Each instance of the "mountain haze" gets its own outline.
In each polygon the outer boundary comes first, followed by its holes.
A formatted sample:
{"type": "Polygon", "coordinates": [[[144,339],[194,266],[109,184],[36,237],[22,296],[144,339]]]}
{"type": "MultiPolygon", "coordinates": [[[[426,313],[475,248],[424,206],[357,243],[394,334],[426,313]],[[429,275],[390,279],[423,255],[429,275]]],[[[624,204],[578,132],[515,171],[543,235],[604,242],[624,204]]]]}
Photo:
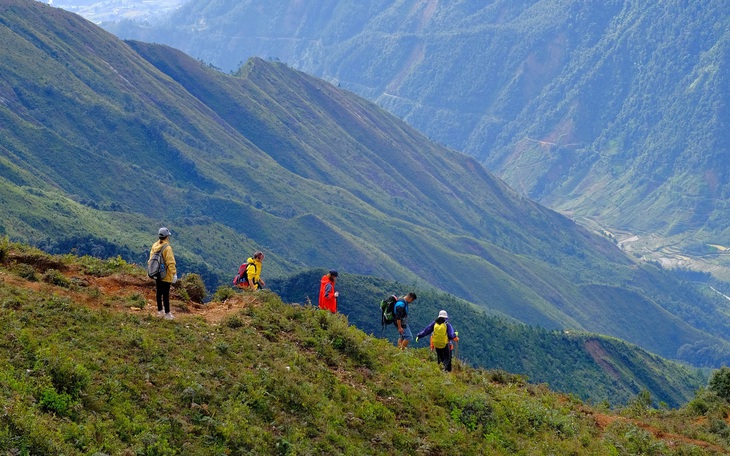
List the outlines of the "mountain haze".
{"type": "MultiPolygon", "coordinates": [[[[121,36],[169,44],[226,70],[235,69],[250,56],[272,57],[369,98],[437,141],[476,157],[520,193],[626,238],[635,233],[646,239],[638,253],[654,259],[687,253],[710,264],[728,266],[725,254],[704,244],[730,245],[727,203],[730,187],[728,152],[730,32],[730,4],[722,0],[643,2],[620,0],[589,2],[575,0],[477,1],[443,2],[428,0],[343,2],[302,0],[246,1],[192,0],[169,16],[167,23],[145,28],[130,22],[106,25],[121,36]]],[[[727,280],[730,276],[715,268],[711,269],[727,280]]]]}
{"type": "Polygon", "coordinates": [[[679,279],[651,265],[636,264],[607,239],[594,235],[564,217],[518,195],[469,156],[443,148],[368,101],[280,63],[251,59],[234,75],[226,75],[168,46],[122,41],[76,15],[29,0],[10,0],[0,4],[0,190],[1,234],[61,253],[72,251],[144,261],[159,225],[171,227],[180,272],[199,272],[212,288],[228,282],[241,262],[256,248],[267,251],[264,277],[284,276],[308,267],[332,268],[441,289],[496,313],[550,329],[578,329],[619,337],[660,355],[701,365],[718,366],[727,359],[730,323],[724,298],[679,279]]]}

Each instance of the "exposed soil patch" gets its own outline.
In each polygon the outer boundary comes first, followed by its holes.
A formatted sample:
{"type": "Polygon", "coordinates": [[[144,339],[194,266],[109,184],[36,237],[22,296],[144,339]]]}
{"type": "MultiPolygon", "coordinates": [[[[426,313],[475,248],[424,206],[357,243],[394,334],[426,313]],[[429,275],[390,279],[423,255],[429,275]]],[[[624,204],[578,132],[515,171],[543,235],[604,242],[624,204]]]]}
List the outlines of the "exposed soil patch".
{"type": "MultiPolygon", "coordinates": [[[[157,315],[155,282],[143,275],[117,274],[101,277],[85,274],[76,266],[68,266],[62,263],[34,257],[16,255],[9,259],[11,262],[28,264],[41,273],[50,269],[56,269],[69,279],[70,287],[57,286],[38,280],[28,280],[11,273],[0,271],[0,281],[16,287],[52,294],[66,296],[93,309],[110,308],[124,312],[157,315]],[[141,296],[144,302],[143,306],[139,306],[141,296]]],[[[181,297],[177,288],[174,284],[171,289],[171,310],[175,317],[199,316],[212,323],[217,324],[227,317],[246,307],[255,303],[255,291],[242,291],[222,303],[214,302],[205,304],[185,301],[181,297]]]]}
{"type": "Polygon", "coordinates": [[[730,454],[723,448],[705,441],[693,439],[683,435],[670,433],[665,432],[644,422],[620,416],[603,414],[584,408],[583,412],[587,415],[592,417],[596,422],[596,426],[605,431],[607,427],[616,422],[622,422],[632,424],[651,434],[657,439],[664,441],[670,446],[674,446],[679,443],[693,445],[716,452],[718,454],[730,454]]]}
{"type": "Polygon", "coordinates": [[[619,371],[608,361],[609,357],[607,352],[603,348],[598,340],[592,339],[594,340],[587,340],[584,346],[596,363],[610,375],[615,379],[619,379],[621,375],[619,371]]]}

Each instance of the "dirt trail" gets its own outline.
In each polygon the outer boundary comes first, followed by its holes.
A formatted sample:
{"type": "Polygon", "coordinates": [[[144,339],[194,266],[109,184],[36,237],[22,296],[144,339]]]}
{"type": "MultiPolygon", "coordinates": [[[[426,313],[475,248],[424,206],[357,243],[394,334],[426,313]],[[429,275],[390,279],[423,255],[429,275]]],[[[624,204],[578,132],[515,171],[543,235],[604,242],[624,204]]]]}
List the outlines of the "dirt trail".
{"type": "MultiPolygon", "coordinates": [[[[155,286],[153,280],[146,277],[126,274],[113,274],[109,276],[100,277],[84,274],[77,265],[68,266],[59,264],[45,265],[32,264],[42,270],[51,267],[60,271],[75,286],[68,288],[57,286],[40,281],[27,280],[4,271],[0,271],[0,281],[16,287],[68,297],[93,309],[112,309],[129,313],[157,315],[155,286]],[[143,308],[129,305],[129,298],[140,295],[144,297],[145,304],[143,308]]],[[[186,302],[181,298],[174,285],[171,289],[171,311],[176,318],[199,316],[212,323],[216,324],[228,316],[256,302],[255,293],[250,291],[242,291],[222,303],[212,302],[205,304],[186,302]]],[[[23,257],[17,257],[18,262],[24,262],[23,257]]]]}

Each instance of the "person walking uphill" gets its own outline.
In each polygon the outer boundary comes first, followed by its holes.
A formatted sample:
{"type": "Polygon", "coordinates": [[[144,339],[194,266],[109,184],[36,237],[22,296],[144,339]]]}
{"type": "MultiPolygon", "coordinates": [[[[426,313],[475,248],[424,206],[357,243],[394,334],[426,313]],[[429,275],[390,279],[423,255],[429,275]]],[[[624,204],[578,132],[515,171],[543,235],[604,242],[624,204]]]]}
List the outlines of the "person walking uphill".
{"type": "Polygon", "coordinates": [[[165,275],[161,277],[156,277],[156,295],[158,315],[170,320],[174,318],[170,311],[170,290],[171,284],[177,281],[176,261],[169,240],[171,233],[167,227],[161,227],[158,232],[158,241],[153,244],[151,248],[149,262],[156,253],[160,252],[165,269],[165,275]],[[163,305],[164,307],[164,315],[163,313],[163,305]]]}
{"type": "Polygon", "coordinates": [[[398,341],[398,348],[404,350],[408,345],[413,336],[410,328],[407,323],[408,311],[408,305],[418,298],[414,292],[409,292],[405,297],[401,298],[395,303],[394,308],[395,319],[396,327],[400,335],[398,341]]]}
{"type": "Polygon", "coordinates": [[[452,326],[448,321],[448,315],[445,310],[441,310],[438,315],[438,318],[416,335],[416,341],[432,333],[432,342],[437,354],[437,363],[442,364],[445,371],[451,372],[452,368],[451,346],[453,341],[458,341],[458,335],[454,330],[452,326]]]}
{"type": "Polygon", "coordinates": [[[335,291],[335,283],[339,273],[335,270],[331,270],[321,278],[318,304],[320,309],[328,310],[333,313],[336,313],[337,309],[337,299],[339,295],[339,292],[335,291]]]}

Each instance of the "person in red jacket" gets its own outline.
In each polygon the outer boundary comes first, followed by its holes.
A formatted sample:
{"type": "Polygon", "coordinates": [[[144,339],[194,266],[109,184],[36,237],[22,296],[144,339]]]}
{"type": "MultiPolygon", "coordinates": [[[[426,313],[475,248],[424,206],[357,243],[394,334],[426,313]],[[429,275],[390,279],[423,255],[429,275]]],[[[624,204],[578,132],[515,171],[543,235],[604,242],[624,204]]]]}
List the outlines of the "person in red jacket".
{"type": "Polygon", "coordinates": [[[327,274],[322,277],[320,285],[319,301],[318,302],[320,309],[328,310],[333,313],[336,313],[337,309],[337,297],[339,296],[339,292],[335,291],[335,283],[339,273],[335,270],[330,270],[327,274]]]}

